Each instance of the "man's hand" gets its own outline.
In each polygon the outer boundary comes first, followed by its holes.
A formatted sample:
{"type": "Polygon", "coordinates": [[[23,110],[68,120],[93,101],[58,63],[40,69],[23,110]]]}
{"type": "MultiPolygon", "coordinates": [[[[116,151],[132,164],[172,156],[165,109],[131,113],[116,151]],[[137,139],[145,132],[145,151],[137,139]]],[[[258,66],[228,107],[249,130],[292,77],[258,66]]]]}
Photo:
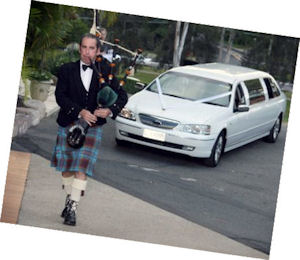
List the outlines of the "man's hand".
{"type": "Polygon", "coordinates": [[[95,110],[94,113],[95,116],[103,118],[106,118],[112,114],[111,110],[108,108],[99,108],[95,110]]]}
{"type": "Polygon", "coordinates": [[[79,114],[90,126],[94,123],[96,123],[97,119],[98,118],[89,111],[85,109],[82,109],[79,114]]]}

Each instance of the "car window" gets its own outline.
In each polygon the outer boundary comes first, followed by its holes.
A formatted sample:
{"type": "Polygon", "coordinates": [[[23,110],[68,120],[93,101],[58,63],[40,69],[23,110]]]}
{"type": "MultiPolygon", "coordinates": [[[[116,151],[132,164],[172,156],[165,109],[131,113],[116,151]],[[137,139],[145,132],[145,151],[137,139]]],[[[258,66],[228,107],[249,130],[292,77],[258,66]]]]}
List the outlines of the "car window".
{"type": "Polygon", "coordinates": [[[250,105],[255,104],[261,102],[265,100],[264,90],[259,80],[260,79],[252,79],[254,80],[250,80],[244,81],[244,82],[248,90],[249,94],[249,99],[250,105]]]}
{"type": "Polygon", "coordinates": [[[234,106],[234,110],[238,108],[239,105],[246,105],[246,101],[245,97],[244,92],[241,85],[239,84],[238,83],[235,93],[234,106]]]}
{"type": "MultiPolygon", "coordinates": [[[[159,80],[161,86],[162,94],[177,97],[190,100],[195,101],[216,96],[222,94],[231,92],[232,86],[228,83],[215,80],[187,74],[183,73],[172,72],[168,72],[161,76],[159,80]]],[[[228,106],[230,102],[231,94],[226,96],[209,100],[207,103],[215,105],[228,106]]],[[[156,81],[153,81],[147,89],[147,90],[158,93],[156,81]]]]}
{"type": "Polygon", "coordinates": [[[269,98],[273,98],[279,96],[280,96],[280,92],[274,81],[270,78],[264,78],[264,81],[267,87],[269,98]]]}

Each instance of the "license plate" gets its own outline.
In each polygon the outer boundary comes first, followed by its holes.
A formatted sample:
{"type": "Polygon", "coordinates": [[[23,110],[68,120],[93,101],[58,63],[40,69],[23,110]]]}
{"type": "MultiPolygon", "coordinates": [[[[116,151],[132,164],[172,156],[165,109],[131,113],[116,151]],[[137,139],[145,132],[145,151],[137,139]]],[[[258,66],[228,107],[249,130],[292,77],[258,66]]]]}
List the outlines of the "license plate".
{"type": "Polygon", "coordinates": [[[143,133],[143,137],[148,138],[155,140],[161,141],[165,141],[165,133],[155,131],[147,129],[144,129],[143,133]]]}

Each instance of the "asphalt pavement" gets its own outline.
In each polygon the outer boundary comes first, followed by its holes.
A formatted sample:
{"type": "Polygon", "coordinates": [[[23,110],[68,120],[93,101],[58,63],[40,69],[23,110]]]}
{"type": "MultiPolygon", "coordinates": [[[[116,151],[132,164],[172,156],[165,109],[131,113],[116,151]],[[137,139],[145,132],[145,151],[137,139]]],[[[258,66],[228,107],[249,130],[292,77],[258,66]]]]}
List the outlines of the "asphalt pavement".
{"type": "Polygon", "coordinates": [[[89,179],[88,193],[82,201],[79,210],[78,226],[72,228],[64,225],[59,215],[64,202],[64,193],[60,189],[60,178],[49,165],[57,129],[55,121],[57,108],[56,100],[52,97],[45,102],[49,112],[37,127],[30,128],[27,134],[14,138],[11,149],[33,153],[19,221],[20,224],[120,238],[218,252],[263,258],[267,258],[270,246],[276,202],[286,128],[280,137],[279,142],[272,146],[259,141],[238,150],[225,154],[220,166],[213,170],[203,166],[192,159],[154,150],[137,147],[115,147],[112,135],[108,135],[114,125],[110,122],[105,127],[106,137],[103,141],[97,165],[97,175],[89,179]],[[257,161],[251,170],[244,159],[246,157],[252,162],[257,161]],[[50,190],[39,190],[40,183],[47,184],[50,190]],[[51,197],[51,205],[43,209],[44,203],[51,197]],[[37,207],[43,211],[36,215],[37,207]],[[259,154],[269,154],[267,159],[259,154]],[[96,217],[86,212],[98,213],[96,217]],[[267,189],[261,182],[268,182],[267,189]],[[265,160],[269,161],[270,165],[264,165],[265,160]],[[43,196],[37,195],[41,191],[43,196]],[[241,220],[236,221],[235,217],[241,220]]]}
{"type": "Polygon", "coordinates": [[[77,223],[76,227],[63,225],[63,219],[59,216],[64,204],[65,196],[64,191],[60,189],[61,185],[60,173],[56,172],[54,168],[49,167],[49,160],[33,153],[31,157],[26,185],[19,216],[18,224],[37,227],[81,233],[116,238],[180,247],[251,257],[267,259],[267,255],[224,236],[153,205],[110,186],[89,178],[86,195],[82,199],[78,208],[77,223]]]}
{"type": "MultiPolygon", "coordinates": [[[[135,145],[119,147],[114,143],[113,123],[110,119],[103,129],[103,139],[93,179],[153,205],[201,226],[205,227],[243,244],[268,254],[270,250],[279,183],[286,129],[284,124],[278,140],[275,144],[268,144],[260,140],[225,154],[218,167],[212,169],[204,166],[197,160],[188,157],[135,145]]],[[[14,138],[11,149],[37,154],[50,160],[55,139],[57,127],[55,122],[56,114],[52,115],[42,120],[39,125],[28,130],[27,134],[14,138]]]]}

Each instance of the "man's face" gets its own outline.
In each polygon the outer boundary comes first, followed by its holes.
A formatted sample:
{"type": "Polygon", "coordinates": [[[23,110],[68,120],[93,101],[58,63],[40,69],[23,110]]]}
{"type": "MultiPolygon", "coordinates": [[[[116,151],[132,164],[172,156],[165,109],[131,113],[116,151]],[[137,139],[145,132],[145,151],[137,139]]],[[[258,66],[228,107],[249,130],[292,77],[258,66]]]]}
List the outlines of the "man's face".
{"type": "Polygon", "coordinates": [[[96,39],[86,37],[82,39],[82,41],[79,52],[80,52],[80,58],[84,63],[89,65],[90,63],[90,58],[93,62],[96,58],[98,49],[97,48],[96,39]]]}

